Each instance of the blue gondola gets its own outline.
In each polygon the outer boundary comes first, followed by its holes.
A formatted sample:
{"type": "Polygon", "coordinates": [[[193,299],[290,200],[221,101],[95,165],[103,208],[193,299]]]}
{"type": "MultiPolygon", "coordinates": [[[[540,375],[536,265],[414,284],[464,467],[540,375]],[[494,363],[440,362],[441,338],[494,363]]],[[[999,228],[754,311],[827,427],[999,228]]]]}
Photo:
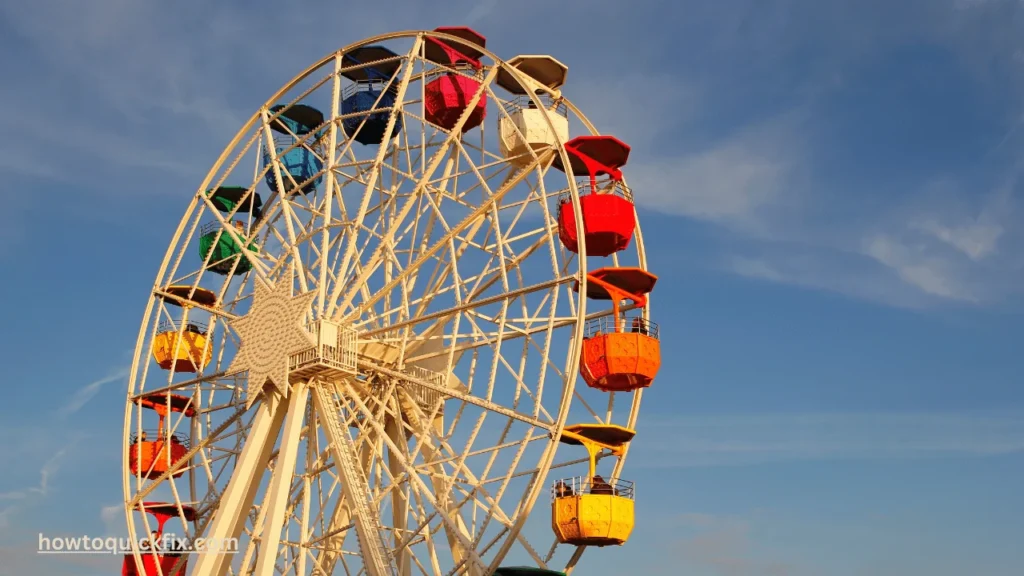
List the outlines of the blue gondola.
{"type": "MultiPolygon", "coordinates": [[[[383,109],[383,111],[357,115],[344,119],[342,125],[346,135],[365,145],[382,143],[385,139],[385,133],[391,110],[395,103],[397,86],[393,82],[389,88],[388,83],[394,78],[401,66],[401,61],[393,51],[381,46],[368,46],[358,48],[344,55],[342,61],[342,69],[369,63],[377,63],[372,66],[344,71],[342,75],[355,83],[345,89],[342,104],[342,114],[346,115],[383,109]]],[[[402,130],[402,119],[400,115],[388,139],[397,135],[402,130]]]]}
{"type": "MultiPolygon", "coordinates": [[[[303,194],[314,192],[324,178],[320,173],[323,168],[323,162],[314,151],[319,147],[323,134],[322,129],[310,138],[304,138],[324,124],[324,113],[309,106],[296,103],[271,121],[274,145],[282,168],[282,183],[287,194],[295,194],[297,184],[303,194]],[[303,141],[303,145],[287,150],[296,143],[296,137],[303,141]]],[[[266,181],[271,190],[277,190],[276,172],[271,168],[266,175],[266,181]]],[[[271,162],[271,155],[264,149],[262,166],[267,167],[271,162]]],[[[287,107],[279,104],[270,109],[271,116],[287,107]]]]}

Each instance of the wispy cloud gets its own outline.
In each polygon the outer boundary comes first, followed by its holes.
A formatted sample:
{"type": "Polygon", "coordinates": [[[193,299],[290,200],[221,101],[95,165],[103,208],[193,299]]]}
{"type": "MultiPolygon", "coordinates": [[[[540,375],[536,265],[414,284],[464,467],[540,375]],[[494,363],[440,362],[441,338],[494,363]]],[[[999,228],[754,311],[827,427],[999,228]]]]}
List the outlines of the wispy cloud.
{"type": "Polygon", "coordinates": [[[741,243],[722,258],[721,268],[746,277],[834,291],[895,306],[919,308],[945,303],[986,304],[1002,302],[1019,295],[1024,284],[1024,262],[1019,255],[1024,247],[1024,228],[1015,224],[1020,200],[1015,190],[1016,178],[1010,178],[988,193],[978,194],[955,182],[927,183],[916,193],[909,193],[888,208],[830,227],[792,220],[784,226],[767,218],[761,243],[741,243]]]}
{"type": "Polygon", "coordinates": [[[117,369],[114,373],[89,383],[80,388],[72,395],[70,399],[57,410],[57,415],[62,418],[66,418],[76,413],[80,410],[94,397],[99,393],[104,385],[121,380],[127,377],[128,371],[128,367],[117,369]]]}
{"type": "Polygon", "coordinates": [[[987,415],[893,413],[825,413],[821,414],[799,414],[683,417],[645,422],[638,432],[646,438],[631,453],[630,465],[646,467],[709,467],[759,464],[784,461],[994,456],[1024,452],[1024,414],[987,415]]]}
{"type": "Polygon", "coordinates": [[[125,521],[125,505],[121,503],[106,506],[102,506],[99,513],[99,517],[105,529],[105,536],[110,537],[125,537],[127,533],[125,521]]]}
{"type": "Polygon", "coordinates": [[[39,470],[39,484],[21,489],[0,493],[0,502],[6,501],[11,503],[0,510],[0,528],[7,527],[12,516],[20,510],[34,501],[47,497],[50,492],[52,479],[59,469],[61,462],[78,441],[76,440],[55,452],[49,459],[45,461],[39,470]]]}
{"type": "Polygon", "coordinates": [[[39,484],[22,490],[0,493],[0,500],[22,500],[32,495],[47,496],[49,489],[49,482],[52,477],[57,471],[62,460],[71,446],[68,446],[61,449],[51,456],[43,465],[39,471],[40,479],[39,484]]]}
{"type": "Polygon", "coordinates": [[[765,220],[773,216],[765,212],[785,206],[792,210],[795,190],[792,185],[803,157],[802,145],[798,137],[799,113],[785,113],[769,120],[745,127],[736,133],[693,152],[652,161],[640,161],[630,166],[629,183],[638,190],[637,201],[641,206],[669,213],[712,222],[753,235],[763,234],[765,220]]]}

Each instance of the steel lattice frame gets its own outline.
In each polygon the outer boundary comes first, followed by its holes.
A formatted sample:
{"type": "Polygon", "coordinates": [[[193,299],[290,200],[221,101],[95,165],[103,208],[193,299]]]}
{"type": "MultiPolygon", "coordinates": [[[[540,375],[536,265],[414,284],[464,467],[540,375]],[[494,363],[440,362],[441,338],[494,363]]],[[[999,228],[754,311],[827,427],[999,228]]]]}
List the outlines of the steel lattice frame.
{"type": "MultiPolygon", "coordinates": [[[[152,519],[132,510],[144,500],[195,506],[199,519],[182,527],[185,536],[240,536],[239,554],[190,556],[192,574],[488,574],[505,559],[571,571],[584,549],[556,545],[549,523],[548,473],[569,477],[587,468],[584,450],[558,449],[557,438],[567,420],[635,425],[642,393],[604,394],[576,384],[584,322],[612,314],[609,306],[587,311],[585,245],[576,256],[559,244],[555,214],[556,195],[568,189],[577,214],[581,213],[578,192],[564,147],[529,153],[530,165],[520,170],[495,151],[494,116],[509,114],[500,104],[510,99],[493,81],[502,67],[522,83],[525,77],[484,49],[481,77],[489,115],[481,126],[460,136],[424,122],[423,86],[441,67],[423,58],[424,44],[432,37],[460,47],[463,39],[434,32],[411,31],[374,37],[346,47],[320,61],[283,87],[240,130],[205,177],[173,236],[141,323],[131,375],[124,430],[125,440],[152,425],[154,414],[137,406],[139,396],[166,391],[194,398],[196,418],[168,418],[164,431],[190,438],[189,459],[176,468],[180,478],[132,476],[125,455],[125,508],[132,541],[154,529],[152,519]],[[294,294],[315,292],[308,320],[329,318],[358,330],[360,377],[292,383],[288,397],[248,396],[245,374],[224,374],[240,343],[229,322],[246,314],[257,277],[291,287],[294,294]],[[360,46],[390,45],[402,61],[390,126],[402,119],[401,133],[380,146],[363,146],[345,136],[339,104],[346,80],[341,76],[343,55],[360,46]],[[270,167],[277,186],[269,189],[260,155],[271,140],[272,105],[301,102],[321,107],[326,118],[321,142],[301,141],[323,161],[322,181],[315,194],[281,195],[289,176],[275,160],[270,167]],[[151,357],[158,324],[169,322],[178,330],[195,320],[208,322],[212,362],[196,374],[160,370],[151,357]],[[200,226],[208,222],[240,244],[252,241],[259,249],[245,254],[253,269],[244,275],[216,275],[207,269],[196,253],[200,226]],[[337,446],[330,444],[338,430],[348,430],[378,535],[364,533],[340,487],[337,446]],[[222,214],[204,192],[222,185],[238,185],[260,193],[265,201],[263,218],[222,214]],[[217,293],[218,306],[174,307],[166,286],[195,285],[217,293]],[[379,563],[361,561],[359,537],[381,536],[388,555],[379,563]],[[232,219],[249,220],[247,238],[239,238],[232,219]],[[441,391],[446,402],[430,404],[425,390],[441,391]],[[571,175],[549,168],[556,154],[571,175]]],[[[601,265],[646,266],[639,225],[630,248],[601,265]]],[[[576,134],[599,133],[566,99],[576,134]]],[[[618,478],[625,458],[617,459],[610,477],[618,478]]]]}

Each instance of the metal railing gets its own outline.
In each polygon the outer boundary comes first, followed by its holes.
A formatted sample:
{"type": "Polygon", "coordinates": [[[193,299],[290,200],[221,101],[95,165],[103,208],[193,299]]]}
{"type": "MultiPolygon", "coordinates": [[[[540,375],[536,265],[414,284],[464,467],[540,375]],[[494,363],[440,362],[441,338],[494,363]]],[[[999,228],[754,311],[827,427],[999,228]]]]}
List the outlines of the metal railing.
{"type": "Polygon", "coordinates": [[[397,94],[398,88],[398,82],[391,82],[389,87],[388,81],[380,79],[374,79],[372,80],[361,80],[348,85],[342,90],[342,98],[347,98],[359,92],[368,92],[372,91],[383,92],[387,92],[391,94],[397,94]]]}
{"type": "MultiPolygon", "coordinates": [[[[192,321],[190,320],[181,328],[184,333],[192,333],[205,336],[209,331],[208,325],[204,322],[192,321]]],[[[157,334],[172,333],[177,333],[179,328],[174,322],[167,320],[163,320],[158,323],[157,330],[157,334]]]]}
{"type": "MultiPolygon", "coordinates": [[[[223,229],[219,221],[214,220],[202,224],[200,228],[200,235],[205,237],[214,234],[223,229]]],[[[243,240],[247,238],[246,222],[239,220],[234,220],[232,223],[235,229],[236,234],[240,236],[243,240]]],[[[226,233],[223,237],[228,237],[226,233]]]]}
{"type": "Polygon", "coordinates": [[[589,319],[584,327],[584,338],[591,338],[602,335],[619,332],[626,333],[636,333],[658,339],[660,335],[660,329],[658,324],[645,318],[639,313],[630,314],[626,312],[617,319],[611,316],[589,319]]]}
{"type": "MultiPolygon", "coordinates": [[[[289,134],[285,134],[273,131],[272,138],[275,148],[276,155],[279,159],[300,149],[305,149],[314,154],[320,159],[324,158],[326,151],[325,145],[329,134],[329,130],[313,131],[297,134],[298,139],[289,134]]],[[[261,149],[265,162],[269,162],[271,156],[265,146],[265,142],[260,139],[261,149]]]]}
{"type": "MultiPolygon", "coordinates": [[[[478,81],[482,81],[484,77],[484,67],[477,68],[470,64],[462,61],[458,61],[453,65],[439,65],[435,63],[434,67],[427,71],[424,75],[426,82],[428,83],[442,76],[449,75],[455,76],[458,75],[478,81]]],[[[484,96],[487,96],[485,91],[484,96]]]]}
{"type": "MultiPolygon", "coordinates": [[[[597,187],[592,187],[589,180],[583,180],[577,181],[576,185],[578,192],[581,197],[592,193],[600,195],[611,194],[621,197],[633,204],[634,198],[632,190],[621,182],[608,179],[597,181],[597,187]]],[[[571,202],[571,190],[567,188],[558,192],[558,203],[559,205],[571,202]]]]}
{"type": "MultiPolygon", "coordinates": [[[[537,107],[529,96],[524,95],[520,95],[506,101],[502,104],[503,108],[507,114],[511,115],[522,110],[531,109],[536,109],[537,107]]],[[[557,101],[548,94],[538,94],[536,99],[540,100],[542,106],[550,112],[554,112],[568,119],[568,113],[566,105],[562,101],[557,101]]]]}
{"type": "Polygon", "coordinates": [[[177,444],[183,446],[186,450],[191,448],[190,439],[185,435],[176,433],[172,433],[169,437],[165,436],[165,431],[154,429],[147,429],[137,433],[131,434],[129,438],[129,446],[135,445],[139,442],[163,442],[169,440],[169,444],[177,444]]]}
{"type": "Polygon", "coordinates": [[[357,368],[357,332],[351,328],[337,327],[337,337],[333,343],[322,341],[320,334],[321,321],[316,321],[307,325],[306,328],[316,341],[317,345],[289,356],[288,363],[289,371],[299,370],[305,367],[319,364],[347,372],[354,372],[357,368]]]}
{"type": "Polygon", "coordinates": [[[586,494],[616,496],[635,500],[635,491],[634,482],[620,479],[606,480],[598,475],[592,478],[580,476],[561,479],[553,482],[550,492],[552,501],[562,498],[586,494]]]}
{"type": "MultiPolygon", "coordinates": [[[[413,382],[408,382],[407,390],[428,413],[432,412],[438,403],[443,402],[445,398],[441,393],[413,382]]],[[[408,366],[402,371],[414,378],[431,383],[439,387],[444,387],[447,382],[443,374],[425,369],[418,366],[408,366]]]]}

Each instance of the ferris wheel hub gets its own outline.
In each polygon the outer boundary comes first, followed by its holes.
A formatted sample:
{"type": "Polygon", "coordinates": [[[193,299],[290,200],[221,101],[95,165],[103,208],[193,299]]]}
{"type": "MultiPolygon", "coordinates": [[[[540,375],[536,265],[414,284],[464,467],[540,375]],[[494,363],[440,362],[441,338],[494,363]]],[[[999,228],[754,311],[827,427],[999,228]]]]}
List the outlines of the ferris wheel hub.
{"type": "Polygon", "coordinates": [[[231,321],[231,327],[239,334],[242,344],[226,373],[248,372],[247,404],[251,405],[269,381],[283,397],[288,392],[290,358],[296,353],[315,346],[317,343],[304,326],[305,317],[317,293],[311,291],[294,297],[290,296],[290,287],[283,282],[272,283],[267,280],[256,280],[251,308],[245,316],[231,321]]]}

